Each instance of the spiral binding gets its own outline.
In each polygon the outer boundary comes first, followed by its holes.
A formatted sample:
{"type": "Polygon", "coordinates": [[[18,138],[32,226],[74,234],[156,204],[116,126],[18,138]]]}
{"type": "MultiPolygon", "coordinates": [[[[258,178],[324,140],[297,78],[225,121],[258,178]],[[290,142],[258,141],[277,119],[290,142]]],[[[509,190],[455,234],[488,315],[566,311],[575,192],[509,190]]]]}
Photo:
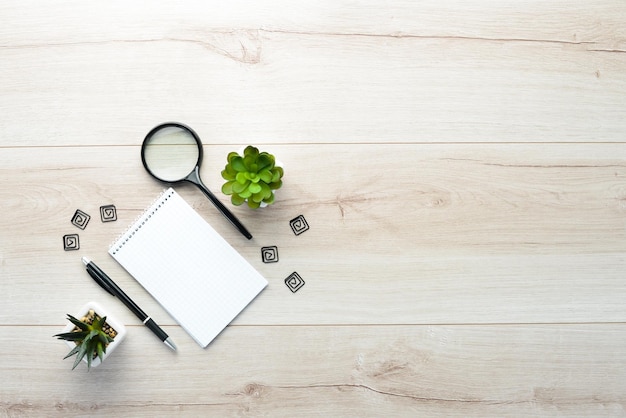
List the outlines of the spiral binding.
{"type": "Polygon", "coordinates": [[[118,236],[111,244],[108,251],[113,255],[117,254],[124,246],[146,223],[176,192],[171,188],[169,189],[164,189],[162,193],[149,205],[147,209],[132,222],[123,233],[118,236]]]}

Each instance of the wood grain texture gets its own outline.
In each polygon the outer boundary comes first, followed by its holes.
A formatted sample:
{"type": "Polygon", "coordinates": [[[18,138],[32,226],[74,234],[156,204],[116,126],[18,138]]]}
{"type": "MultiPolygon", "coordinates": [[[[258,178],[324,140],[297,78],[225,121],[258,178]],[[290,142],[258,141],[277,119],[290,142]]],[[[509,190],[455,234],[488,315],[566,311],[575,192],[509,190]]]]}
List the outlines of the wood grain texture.
{"type": "Polygon", "coordinates": [[[626,4],[622,1],[399,1],[246,2],[88,2],[66,1],[50,4],[9,1],[0,3],[0,348],[0,417],[165,416],[481,417],[490,416],[626,416],[624,345],[626,341],[626,286],[622,273],[626,256],[626,147],[626,4]],[[251,143],[276,154],[285,166],[285,184],[274,207],[260,211],[232,208],[256,238],[244,240],[197,189],[182,185],[177,191],[269,281],[269,287],[204,351],[167,314],[107,253],[108,246],[165,187],[148,176],[139,158],[141,140],[153,126],[170,119],[190,124],[204,141],[205,158],[201,173],[209,188],[218,193],[227,153],[251,143]],[[51,337],[62,329],[64,318],[89,300],[99,300],[129,327],[129,337],[98,370],[72,372],[65,345],[51,337]],[[180,349],[174,355],[122,305],[95,285],[85,273],[79,257],[90,256],[173,337],[180,349]],[[279,263],[263,264],[259,250],[268,244],[279,247],[279,263]],[[307,284],[293,295],[282,281],[296,270],[307,284]],[[93,216],[84,232],[69,223],[77,208],[93,216]],[[119,220],[105,224],[99,220],[99,206],[115,204],[119,220]],[[287,223],[302,213],[311,229],[296,237],[287,223]],[[79,233],[80,251],[63,251],[62,236],[79,233]]]}
{"type": "MultiPolygon", "coordinates": [[[[126,342],[99,369],[72,371],[68,365],[44,357],[64,355],[66,345],[54,344],[40,357],[40,346],[30,343],[13,355],[0,357],[1,369],[12,376],[3,389],[0,408],[8,416],[27,416],[38,415],[72,417],[89,415],[176,416],[218,415],[223,416],[388,416],[399,417],[420,415],[471,417],[494,416],[614,416],[623,414],[626,400],[623,393],[624,368],[613,366],[620,361],[625,329],[622,325],[464,326],[230,327],[205,351],[187,339],[178,327],[166,329],[180,344],[179,353],[173,354],[165,347],[154,343],[155,337],[133,326],[126,342]],[[34,373],[41,377],[35,381],[31,378],[34,373]]],[[[3,326],[0,336],[4,344],[22,344],[14,333],[28,330],[13,326],[10,334],[3,326]]],[[[38,327],[30,331],[40,341],[48,341],[55,327],[38,327]]]]}
{"type": "MultiPolygon", "coordinates": [[[[234,208],[256,237],[250,243],[228,224],[202,194],[190,187],[183,188],[184,196],[271,281],[263,297],[238,319],[245,324],[466,323],[499,321],[517,323],[541,322],[622,321],[626,318],[621,271],[624,247],[624,150],[619,145],[574,145],[555,144],[547,146],[521,145],[480,146],[394,145],[275,146],[273,151],[290,162],[279,202],[271,211],[255,213],[244,208],[234,208]],[[334,181],[322,183],[309,173],[307,162],[324,160],[329,153],[334,156],[325,163],[334,181]],[[281,281],[296,270],[309,286],[293,298],[281,281]],[[259,249],[265,245],[278,245],[282,261],[277,264],[262,264],[259,249]],[[312,227],[298,238],[289,230],[289,220],[303,213],[312,227]],[[559,289],[568,284],[568,298],[565,302],[559,289]],[[344,165],[349,160],[366,162],[358,165],[344,165]],[[371,313],[373,303],[380,308],[376,316],[371,313]]],[[[17,301],[50,285],[47,309],[53,306],[60,310],[66,303],[64,292],[53,292],[61,284],[69,289],[76,288],[84,298],[100,295],[98,286],[86,286],[79,255],[87,255],[131,286],[134,282],[106,253],[109,245],[157,195],[162,186],[148,177],[140,166],[138,147],[68,148],[10,150],[2,176],[20,187],[0,196],[9,212],[28,211],[19,221],[8,215],[2,222],[8,240],[26,230],[40,232],[26,235],[18,245],[4,242],[7,274],[24,284],[16,288],[10,281],[0,286],[17,301]],[[46,264],[62,263],[64,268],[37,281],[30,277],[40,266],[24,267],[33,256],[46,264]],[[41,184],[41,171],[29,172],[20,154],[41,161],[48,155],[48,162],[40,164],[40,170],[53,173],[55,181],[41,184]],[[74,232],[81,236],[81,252],[62,252],[62,235],[74,232]],[[84,233],[69,223],[76,208],[94,215],[84,233]],[[99,206],[112,203],[118,207],[118,222],[100,223],[99,206]],[[78,163],[97,159],[101,162],[89,168],[74,168],[78,163]]],[[[203,173],[210,188],[219,191],[220,175],[229,147],[209,147],[203,173]]],[[[16,318],[8,305],[0,316],[16,324],[47,321],[38,310],[32,310],[29,317],[16,318]]],[[[145,294],[135,283],[136,293],[145,294]]]]}
{"type": "Polygon", "coordinates": [[[452,2],[396,2],[382,9],[377,2],[345,2],[295,7],[277,1],[259,6],[197,2],[184,10],[177,4],[136,3],[135,7],[113,2],[100,7],[69,2],[52,12],[36,6],[27,20],[8,3],[1,11],[7,24],[0,30],[0,58],[3,64],[0,100],[1,133],[4,145],[72,145],[135,144],[139,136],[163,120],[180,120],[209,131],[205,139],[213,143],[289,142],[622,142],[626,123],[622,113],[626,91],[626,32],[623,23],[624,5],[614,1],[591,7],[585,2],[509,2],[494,9],[490,1],[452,2]],[[30,123],[35,114],[39,123],[30,123]]]}

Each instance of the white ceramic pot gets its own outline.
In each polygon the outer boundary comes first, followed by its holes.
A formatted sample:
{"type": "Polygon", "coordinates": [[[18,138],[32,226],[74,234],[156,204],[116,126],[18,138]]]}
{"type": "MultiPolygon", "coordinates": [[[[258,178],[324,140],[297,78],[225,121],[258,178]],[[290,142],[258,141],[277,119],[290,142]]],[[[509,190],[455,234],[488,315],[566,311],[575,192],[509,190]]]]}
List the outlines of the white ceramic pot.
{"type": "MultiPolygon", "coordinates": [[[[92,368],[100,365],[102,361],[108,357],[126,337],[127,331],[124,325],[120,322],[98,303],[93,301],[90,301],[83,306],[74,316],[80,320],[92,309],[98,316],[102,317],[106,316],[106,323],[114,329],[117,333],[113,341],[109,343],[103,356],[103,360],[101,361],[99,357],[92,359],[91,366],[92,368]]],[[[75,327],[75,325],[68,321],[68,323],[63,330],[62,333],[71,332],[75,327]]],[[[64,341],[71,350],[75,347],[75,343],[72,341],[64,341]]],[[[84,357],[82,361],[87,365],[87,357],[84,357]]]]}

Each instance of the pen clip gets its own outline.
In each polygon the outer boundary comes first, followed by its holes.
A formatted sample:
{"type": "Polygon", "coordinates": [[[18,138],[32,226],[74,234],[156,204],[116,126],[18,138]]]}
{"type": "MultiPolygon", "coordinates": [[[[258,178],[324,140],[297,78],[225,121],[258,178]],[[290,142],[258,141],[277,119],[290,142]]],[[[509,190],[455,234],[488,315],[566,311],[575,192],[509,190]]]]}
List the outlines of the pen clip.
{"type": "Polygon", "coordinates": [[[89,268],[86,269],[88,273],[96,282],[98,284],[105,290],[109,293],[114,296],[116,296],[109,284],[104,281],[93,269],[89,268]]]}

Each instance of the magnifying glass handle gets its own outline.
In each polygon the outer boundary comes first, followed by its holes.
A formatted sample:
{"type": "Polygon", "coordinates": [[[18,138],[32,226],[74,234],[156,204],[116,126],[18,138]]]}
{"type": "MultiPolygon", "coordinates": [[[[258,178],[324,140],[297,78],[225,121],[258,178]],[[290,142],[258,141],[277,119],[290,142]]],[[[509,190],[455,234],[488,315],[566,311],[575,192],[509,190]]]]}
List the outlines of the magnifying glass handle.
{"type": "Polygon", "coordinates": [[[228,210],[202,182],[198,172],[199,168],[197,167],[185,180],[189,181],[199,187],[202,191],[209,199],[228,220],[248,239],[252,239],[253,236],[237,218],[233,213],[228,210]]]}

